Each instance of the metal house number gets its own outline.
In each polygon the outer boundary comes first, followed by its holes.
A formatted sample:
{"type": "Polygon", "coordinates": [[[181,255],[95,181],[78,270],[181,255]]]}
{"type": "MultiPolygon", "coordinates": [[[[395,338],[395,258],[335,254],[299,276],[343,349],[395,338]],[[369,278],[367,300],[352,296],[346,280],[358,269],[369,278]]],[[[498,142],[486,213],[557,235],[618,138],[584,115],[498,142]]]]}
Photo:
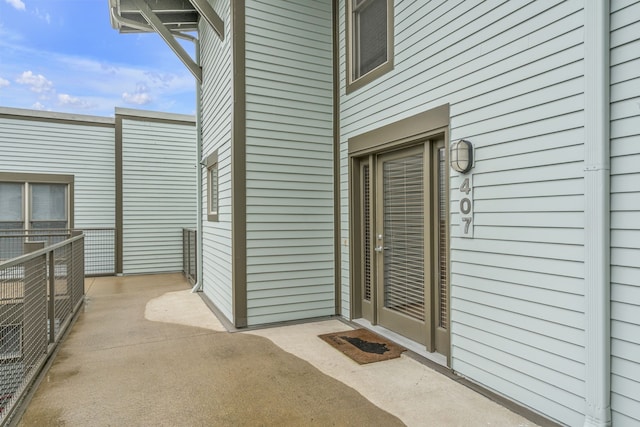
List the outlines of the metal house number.
{"type": "Polygon", "coordinates": [[[473,238],[473,199],[472,174],[463,175],[461,184],[459,187],[460,194],[459,203],[460,227],[460,237],[469,238],[473,238]]]}

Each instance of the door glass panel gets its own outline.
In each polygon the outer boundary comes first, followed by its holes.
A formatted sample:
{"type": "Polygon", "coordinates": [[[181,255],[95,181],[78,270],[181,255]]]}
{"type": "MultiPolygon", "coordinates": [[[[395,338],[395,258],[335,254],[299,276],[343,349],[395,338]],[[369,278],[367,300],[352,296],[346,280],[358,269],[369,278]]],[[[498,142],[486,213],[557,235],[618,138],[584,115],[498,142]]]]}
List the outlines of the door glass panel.
{"type": "Polygon", "coordinates": [[[425,277],[424,254],[424,178],[423,153],[383,162],[383,212],[384,234],[384,307],[421,321],[425,320],[425,277]]]}

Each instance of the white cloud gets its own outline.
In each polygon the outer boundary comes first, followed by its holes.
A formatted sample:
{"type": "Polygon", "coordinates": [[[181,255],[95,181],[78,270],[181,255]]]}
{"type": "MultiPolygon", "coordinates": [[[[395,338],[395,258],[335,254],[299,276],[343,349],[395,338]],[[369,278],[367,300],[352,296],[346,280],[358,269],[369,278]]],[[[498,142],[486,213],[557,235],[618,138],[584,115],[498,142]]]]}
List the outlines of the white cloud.
{"type": "Polygon", "coordinates": [[[151,96],[147,93],[136,93],[130,94],[125,91],[122,95],[123,101],[130,104],[143,105],[148,104],[151,100],[151,96]]]}
{"type": "Polygon", "coordinates": [[[35,14],[38,18],[47,22],[47,24],[50,24],[51,22],[51,17],[49,13],[48,12],[40,11],[37,7],[35,10],[35,14]]]}
{"type": "Polygon", "coordinates": [[[132,93],[124,92],[122,96],[123,101],[129,104],[144,105],[150,103],[152,99],[147,87],[143,84],[137,84],[135,92],[132,93]]]}
{"type": "Polygon", "coordinates": [[[10,82],[7,80],[0,77],[0,88],[5,87],[10,85],[10,82]]]}
{"type": "Polygon", "coordinates": [[[68,94],[58,94],[58,103],[63,106],[68,106],[85,109],[88,109],[92,107],[91,103],[76,97],[74,97],[68,94]]]}
{"type": "Polygon", "coordinates": [[[31,91],[44,94],[53,90],[53,83],[41,74],[34,75],[32,71],[24,71],[16,80],[17,83],[26,85],[30,86],[31,91]]]}
{"type": "Polygon", "coordinates": [[[44,110],[47,108],[44,105],[39,102],[35,102],[31,107],[32,109],[39,110],[44,110]]]}
{"type": "Polygon", "coordinates": [[[26,8],[25,4],[23,1],[19,0],[5,0],[5,1],[16,9],[19,10],[25,10],[26,8]]]}
{"type": "Polygon", "coordinates": [[[152,87],[156,87],[160,88],[167,89],[171,88],[178,80],[175,74],[166,73],[150,72],[145,72],[144,75],[152,87]]]}
{"type": "MultiPolygon", "coordinates": [[[[187,114],[191,113],[195,104],[195,81],[182,64],[173,64],[169,61],[144,67],[108,60],[96,60],[91,58],[35,49],[16,37],[0,21],[0,45],[2,68],[0,75],[5,78],[12,76],[9,80],[11,85],[0,90],[3,106],[28,107],[37,101],[45,105],[37,108],[51,109],[82,114],[113,115],[114,106],[125,106],[133,108],[143,108],[187,114]],[[58,99],[60,94],[68,94],[69,98],[58,99]],[[72,105],[73,97],[83,101],[72,105]],[[4,55],[7,51],[6,63],[4,55]]],[[[32,12],[35,10],[27,0],[22,0],[28,3],[32,12]]],[[[58,18],[52,17],[52,24],[58,18]]]]}

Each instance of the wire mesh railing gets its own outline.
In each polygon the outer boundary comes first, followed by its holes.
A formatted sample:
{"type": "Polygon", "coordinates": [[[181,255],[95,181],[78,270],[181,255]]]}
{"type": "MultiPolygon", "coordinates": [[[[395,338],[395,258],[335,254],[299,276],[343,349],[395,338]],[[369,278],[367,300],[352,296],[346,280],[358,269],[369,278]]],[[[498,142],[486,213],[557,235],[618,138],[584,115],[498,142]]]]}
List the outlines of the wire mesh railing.
{"type": "Polygon", "coordinates": [[[85,272],[87,276],[93,276],[116,275],[116,228],[84,228],[78,230],[83,232],[85,236],[85,272]]]}
{"type": "Polygon", "coordinates": [[[45,246],[49,246],[67,239],[76,231],[82,232],[85,236],[85,275],[90,276],[116,275],[116,228],[84,228],[82,229],[35,229],[25,230],[21,229],[11,230],[0,230],[0,261],[11,259],[24,254],[24,244],[31,242],[45,242],[45,246]]]}
{"type": "Polygon", "coordinates": [[[30,252],[13,259],[0,263],[0,425],[6,425],[15,414],[15,410],[60,340],[84,300],[84,235],[79,234],[44,248],[45,242],[26,243],[26,252],[30,252]]]}
{"type": "Polygon", "coordinates": [[[197,230],[190,228],[183,228],[183,273],[193,286],[197,280],[197,230]]]}

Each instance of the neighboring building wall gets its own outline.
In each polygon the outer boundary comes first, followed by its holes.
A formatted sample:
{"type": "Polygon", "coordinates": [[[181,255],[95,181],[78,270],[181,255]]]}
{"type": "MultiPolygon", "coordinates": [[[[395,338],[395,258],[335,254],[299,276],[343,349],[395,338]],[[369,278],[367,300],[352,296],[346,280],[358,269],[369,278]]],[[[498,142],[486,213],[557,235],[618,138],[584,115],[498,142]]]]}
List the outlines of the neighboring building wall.
{"type": "Polygon", "coordinates": [[[196,226],[196,129],[193,117],[172,114],[143,112],[139,110],[116,109],[116,120],[122,123],[122,238],[123,274],[174,272],[182,270],[182,228],[196,226]]]}
{"type": "Polygon", "coordinates": [[[247,121],[247,299],[249,325],[335,314],[333,227],[334,216],[333,195],[333,123],[332,4],[331,0],[314,1],[302,0],[281,2],[246,0],[246,99],[247,121]]]}
{"type": "Polygon", "coordinates": [[[217,150],[219,170],[219,213],[217,222],[207,222],[207,184],[206,173],[203,174],[203,292],[222,312],[228,319],[233,320],[232,280],[231,205],[231,134],[233,103],[232,78],[232,31],[230,19],[230,2],[222,0],[211,1],[212,6],[224,22],[225,36],[223,42],[205,21],[201,21],[199,32],[203,78],[201,98],[202,106],[202,152],[203,158],[217,150]]]}
{"type": "Polygon", "coordinates": [[[108,227],[115,227],[115,155],[113,119],[102,117],[71,115],[0,107],[0,172],[59,174],[74,175],[74,224],[75,228],[108,227]]]}
{"type": "Polygon", "coordinates": [[[612,411],[613,425],[640,425],[640,334],[640,222],[640,137],[640,1],[612,0],[611,5],[611,156],[611,219],[612,223],[611,238],[611,269],[612,285],[611,290],[612,378],[612,411]]]}
{"type": "MultiPolygon", "coordinates": [[[[395,1],[395,70],[345,96],[344,40],[340,40],[341,58],[342,228],[342,240],[349,237],[347,147],[348,138],[447,103],[451,110],[450,140],[467,139],[475,143],[477,160],[473,171],[475,239],[458,239],[457,214],[451,216],[451,312],[452,368],[458,373],[564,423],[575,425],[583,423],[584,400],[583,197],[583,74],[584,38],[582,2],[431,2],[395,1]]],[[[347,247],[342,252],[343,315],[348,316],[349,275],[347,247]]],[[[345,34],[344,0],[340,2],[340,34],[345,34]]],[[[451,189],[460,184],[455,173],[451,178],[451,189]]],[[[452,196],[452,213],[459,201],[452,196]]]]}

